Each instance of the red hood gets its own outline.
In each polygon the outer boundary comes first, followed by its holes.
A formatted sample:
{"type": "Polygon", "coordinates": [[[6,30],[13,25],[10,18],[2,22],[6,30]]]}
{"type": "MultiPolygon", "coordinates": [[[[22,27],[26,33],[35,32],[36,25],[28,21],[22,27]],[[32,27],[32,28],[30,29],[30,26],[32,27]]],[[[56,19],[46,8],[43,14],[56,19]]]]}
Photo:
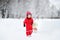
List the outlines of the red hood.
{"type": "Polygon", "coordinates": [[[27,17],[28,15],[32,15],[31,12],[27,11],[27,15],[26,13],[27,17]]]}
{"type": "Polygon", "coordinates": [[[26,16],[28,18],[27,16],[30,15],[32,15],[31,12],[27,11],[26,16]]]}

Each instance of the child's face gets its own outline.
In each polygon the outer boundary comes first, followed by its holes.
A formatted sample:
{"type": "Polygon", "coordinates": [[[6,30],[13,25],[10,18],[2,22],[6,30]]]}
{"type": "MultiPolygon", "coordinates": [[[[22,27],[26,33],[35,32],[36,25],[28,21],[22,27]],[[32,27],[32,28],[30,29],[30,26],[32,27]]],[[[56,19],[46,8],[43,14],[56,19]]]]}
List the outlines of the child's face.
{"type": "Polygon", "coordinates": [[[29,15],[28,14],[28,18],[31,18],[33,16],[29,15]]]}

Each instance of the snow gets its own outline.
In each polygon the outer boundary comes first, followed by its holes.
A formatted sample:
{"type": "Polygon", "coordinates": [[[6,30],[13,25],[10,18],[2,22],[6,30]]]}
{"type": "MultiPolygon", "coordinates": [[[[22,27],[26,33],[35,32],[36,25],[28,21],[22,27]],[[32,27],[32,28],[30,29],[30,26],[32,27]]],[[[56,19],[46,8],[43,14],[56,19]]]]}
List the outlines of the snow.
{"type": "Polygon", "coordinates": [[[25,27],[23,27],[23,20],[25,19],[0,19],[0,40],[60,40],[60,19],[38,19],[34,20],[36,19],[33,20],[38,24],[37,29],[38,27],[38,30],[35,34],[34,31],[31,37],[26,37],[25,32],[26,28],[25,30],[25,27]]]}

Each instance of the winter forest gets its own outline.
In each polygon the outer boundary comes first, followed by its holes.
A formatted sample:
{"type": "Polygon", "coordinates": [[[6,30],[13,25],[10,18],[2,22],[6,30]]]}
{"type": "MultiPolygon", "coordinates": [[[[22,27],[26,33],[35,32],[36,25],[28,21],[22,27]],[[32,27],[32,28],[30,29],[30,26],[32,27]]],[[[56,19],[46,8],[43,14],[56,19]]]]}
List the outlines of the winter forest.
{"type": "Polygon", "coordinates": [[[24,18],[26,14],[27,11],[30,11],[32,14],[34,19],[35,18],[44,18],[57,19],[55,18],[59,19],[60,17],[60,8],[56,7],[56,5],[55,5],[49,0],[0,0],[0,18],[24,18]]]}

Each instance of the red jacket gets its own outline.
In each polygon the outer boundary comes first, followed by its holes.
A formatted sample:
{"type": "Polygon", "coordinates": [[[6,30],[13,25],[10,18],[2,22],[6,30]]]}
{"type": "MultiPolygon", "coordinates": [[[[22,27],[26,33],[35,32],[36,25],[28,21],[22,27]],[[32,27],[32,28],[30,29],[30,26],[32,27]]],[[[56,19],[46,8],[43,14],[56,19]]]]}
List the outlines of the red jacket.
{"type": "Polygon", "coordinates": [[[26,18],[25,17],[24,23],[26,27],[26,31],[32,31],[33,29],[32,24],[33,26],[33,19],[32,18],[28,18],[27,16],[32,13],[27,12],[26,18]]]}
{"type": "Polygon", "coordinates": [[[24,23],[26,27],[26,31],[32,30],[33,29],[32,24],[33,26],[33,19],[31,17],[30,19],[26,18],[24,21],[24,23]]]}

